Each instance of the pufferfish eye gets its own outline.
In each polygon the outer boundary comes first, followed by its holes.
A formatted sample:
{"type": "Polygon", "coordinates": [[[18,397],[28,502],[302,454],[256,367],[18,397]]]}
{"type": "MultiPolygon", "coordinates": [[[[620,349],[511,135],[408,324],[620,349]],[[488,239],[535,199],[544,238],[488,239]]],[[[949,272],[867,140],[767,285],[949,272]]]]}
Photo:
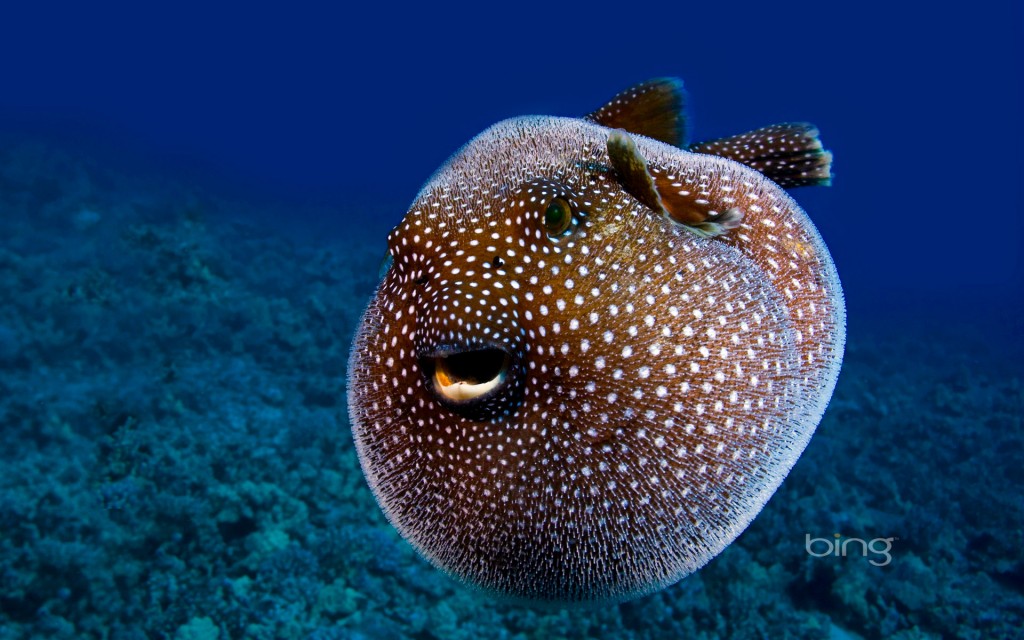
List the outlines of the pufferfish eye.
{"type": "Polygon", "coordinates": [[[560,197],[554,197],[547,206],[544,215],[544,227],[549,237],[554,238],[558,237],[565,233],[571,226],[572,222],[572,208],[568,201],[560,197]]]}

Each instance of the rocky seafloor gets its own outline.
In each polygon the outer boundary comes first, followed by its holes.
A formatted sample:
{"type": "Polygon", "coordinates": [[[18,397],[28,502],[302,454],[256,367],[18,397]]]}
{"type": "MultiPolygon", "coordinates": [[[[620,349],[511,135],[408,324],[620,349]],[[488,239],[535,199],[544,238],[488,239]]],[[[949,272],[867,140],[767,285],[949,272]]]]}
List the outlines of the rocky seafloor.
{"type": "Polygon", "coordinates": [[[848,352],[835,397],[815,437],[784,485],[748,530],[708,567],[668,589],[637,601],[594,609],[535,609],[496,601],[465,588],[421,560],[385,521],[362,477],[348,426],[344,379],[350,334],[375,282],[384,239],[292,237],[261,223],[268,213],[168,182],[131,178],[87,159],[42,145],[20,142],[0,151],[0,638],[350,639],[547,638],[1020,638],[1024,624],[1024,453],[1022,369],[1020,361],[970,331],[934,335],[915,330],[861,331],[852,317],[848,352]],[[888,557],[876,541],[868,554],[815,557],[805,549],[810,535],[820,551],[838,532],[840,540],[893,538],[888,557]]]}

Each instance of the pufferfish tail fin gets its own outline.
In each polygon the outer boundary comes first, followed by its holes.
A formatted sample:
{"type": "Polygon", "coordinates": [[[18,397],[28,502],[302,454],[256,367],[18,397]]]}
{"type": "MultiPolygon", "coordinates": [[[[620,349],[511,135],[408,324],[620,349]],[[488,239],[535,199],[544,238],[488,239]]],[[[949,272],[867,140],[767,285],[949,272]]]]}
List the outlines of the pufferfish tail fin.
{"type": "Polygon", "coordinates": [[[586,115],[586,119],[612,129],[621,129],[631,133],[652,138],[680,148],[685,148],[688,132],[684,110],[686,101],[682,81],[677,78],[657,78],[636,85],[618,94],[598,110],[586,115]]]}
{"type": "Polygon", "coordinates": [[[691,144],[689,148],[691,152],[720,156],[740,162],[758,171],[784,188],[831,184],[831,152],[824,150],[816,127],[808,123],[787,123],[769,126],[735,136],[691,144]]]}

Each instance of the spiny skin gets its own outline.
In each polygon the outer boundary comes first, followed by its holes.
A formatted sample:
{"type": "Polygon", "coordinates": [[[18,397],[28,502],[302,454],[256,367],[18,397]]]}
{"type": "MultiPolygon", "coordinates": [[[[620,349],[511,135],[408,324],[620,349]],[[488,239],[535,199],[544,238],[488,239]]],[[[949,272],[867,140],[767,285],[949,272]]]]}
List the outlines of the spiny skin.
{"type": "Polygon", "coordinates": [[[837,378],[844,342],[844,308],[835,266],[811,222],[783,190],[762,175],[731,160],[688,152],[637,135],[635,141],[656,180],[702,198],[718,211],[738,207],[744,214],[742,226],[718,238],[701,238],[642,205],[617,183],[605,148],[610,129],[579,119],[532,117],[499,122],[469,143],[432,177],[387,242],[394,261],[365,313],[349,362],[349,407],[359,456],[370,486],[389,520],[430,562],[475,586],[518,599],[564,602],[624,600],[663,588],[701,567],[732,541],[762,508],[800,455],[824,410],[837,378]],[[472,416],[441,403],[423,367],[424,357],[491,345],[512,355],[508,383],[472,416]],[[550,239],[543,226],[546,205],[557,194],[577,212],[575,227],[566,236],[550,239]]]}

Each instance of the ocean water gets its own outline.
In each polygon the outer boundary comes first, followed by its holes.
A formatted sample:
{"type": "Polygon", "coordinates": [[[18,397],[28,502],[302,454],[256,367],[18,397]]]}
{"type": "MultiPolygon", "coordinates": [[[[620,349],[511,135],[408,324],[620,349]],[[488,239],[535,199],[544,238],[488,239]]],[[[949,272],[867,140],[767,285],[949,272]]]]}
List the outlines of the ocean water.
{"type": "Polygon", "coordinates": [[[307,639],[468,638],[1016,638],[1024,634],[1024,223],[1021,112],[1024,12],[1016,1],[947,10],[870,3],[844,8],[798,3],[757,8],[621,7],[621,17],[588,5],[567,9],[521,4],[444,14],[435,8],[295,8],[26,6],[0,9],[0,578],[0,638],[298,638],[307,639]],[[635,82],[667,74],[684,79],[695,140],[724,136],[777,122],[811,120],[835,157],[833,187],[793,190],[831,250],[846,292],[849,344],[830,408],[798,464],[749,529],[707,567],[666,590],[632,602],[597,608],[528,607],[481,596],[428,565],[387,525],[359,469],[347,416],[345,371],[352,331],[376,284],[385,238],[428,176],[457,148],[496,120],[526,114],[583,115],[635,82]]]}

